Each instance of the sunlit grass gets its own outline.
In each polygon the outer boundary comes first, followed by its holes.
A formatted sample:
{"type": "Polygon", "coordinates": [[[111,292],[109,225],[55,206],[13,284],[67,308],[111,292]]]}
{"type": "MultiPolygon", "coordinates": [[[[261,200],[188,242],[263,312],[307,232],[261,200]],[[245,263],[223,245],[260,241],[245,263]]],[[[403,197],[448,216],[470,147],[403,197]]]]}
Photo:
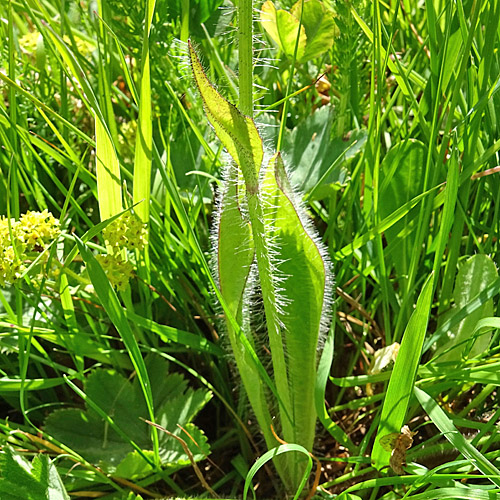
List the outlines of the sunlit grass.
{"type": "MultiPolygon", "coordinates": [[[[43,430],[46,416],[59,409],[101,407],[81,392],[98,368],[115,372],[135,383],[147,402],[145,418],[153,420],[160,396],[148,386],[157,372],[146,355],[161,359],[170,374],[185,376],[189,388],[210,390],[213,397],[191,426],[207,436],[211,460],[198,463],[210,488],[228,499],[241,496],[247,472],[266,449],[234,367],[209,271],[214,194],[226,158],[203,113],[201,100],[185,70],[184,52],[174,38],[194,39],[208,75],[224,96],[237,105],[238,53],[232,2],[201,1],[98,2],[93,4],[36,0],[0,3],[0,203],[0,215],[17,220],[25,212],[49,210],[61,223],[62,233],[42,257],[27,255],[23,277],[0,288],[0,394],[3,398],[0,437],[31,460],[39,450],[50,454],[69,493],[114,499],[209,495],[189,461],[169,467],[161,459],[163,437],[154,445],[143,422],[121,423],[111,409],[106,426],[121,435],[125,449],[147,450],[148,472],[119,479],[112,467],[89,461],[73,442],[57,442],[43,430]],[[110,248],[103,235],[108,217],[134,210],[149,227],[146,251],[122,251],[135,270],[126,291],[114,291],[92,258],[110,248]],[[146,441],[138,443],[133,428],[140,425],[146,441]]],[[[316,400],[320,420],[313,452],[324,466],[316,496],[349,498],[492,498],[498,490],[498,298],[500,283],[497,273],[500,209],[498,95],[500,3],[483,1],[467,2],[382,3],[323,0],[326,13],[335,19],[334,44],[310,58],[288,52],[256,21],[253,27],[263,42],[253,43],[261,59],[254,71],[256,118],[269,152],[275,148],[283,122],[282,154],[328,249],[336,277],[334,332],[327,338],[316,400]],[[416,432],[400,476],[389,467],[389,453],[375,439],[401,431],[400,423],[416,432]],[[292,94],[282,115],[287,92],[292,94]],[[402,348],[394,365],[398,342],[402,348]]],[[[270,463],[253,480],[258,498],[281,498],[280,482],[270,463]]],[[[262,334],[257,349],[268,368],[268,341],[262,334]]],[[[250,326],[261,334],[262,312],[257,308],[250,326]]],[[[0,257],[13,232],[0,233],[0,257]]],[[[276,7],[290,11],[294,2],[284,1],[276,7]]]]}

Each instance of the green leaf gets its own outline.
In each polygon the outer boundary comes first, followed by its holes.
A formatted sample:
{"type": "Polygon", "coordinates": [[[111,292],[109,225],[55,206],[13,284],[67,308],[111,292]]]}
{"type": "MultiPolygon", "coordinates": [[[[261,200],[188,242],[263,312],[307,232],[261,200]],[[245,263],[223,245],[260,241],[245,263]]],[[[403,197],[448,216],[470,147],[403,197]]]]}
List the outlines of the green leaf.
{"type": "MultiPolygon", "coordinates": [[[[144,398],[146,402],[150,420],[154,421],[154,411],[153,400],[151,390],[151,382],[139,346],[125,315],[124,311],[116,294],[108,280],[102,268],[98,262],[82,241],[76,238],[77,245],[81,255],[86,265],[91,280],[97,295],[102,305],[113,324],[119,333],[127,350],[141,385],[144,398]]],[[[157,453],[157,446],[156,429],[154,427],[152,431],[155,444],[155,450],[157,453]]]]}
{"type": "Polygon", "coordinates": [[[120,171],[119,163],[115,149],[110,137],[110,133],[97,114],[94,114],[95,122],[96,144],[96,169],[98,202],[101,222],[123,211],[120,171]]]}
{"type": "Polygon", "coordinates": [[[219,357],[224,355],[224,351],[218,346],[199,335],[181,330],[167,325],[160,324],[150,319],[145,318],[127,310],[125,312],[128,319],[136,325],[145,330],[151,331],[157,335],[166,343],[175,342],[199,352],[206,352],[219,357]]]}
{"type": "Polygon", "coordinates": [[[258,175],[263,159],[263,144],[256,127],[252,119],[243,115],[239,110],[220,95],[211,84],[207,78],[197,55],[191,43],[189,43],[190,58],[195,81],[203,101],[204,108],[208,119],[214,128],[217,135],[235,162],[241,168],[248,192],[256,192],[258,188],[258,175]]]}
{"type": "Polygon", "coordinates": [[[425,392],[415,386],[414,391],[416,396],[423,409],[443,435],[471,464],[475,468],[482,472],[495,486],[500,487],[500,470],[494,465],[471,444],[455,426],[453,422],[439,405],[425,392]]]}
{"type": "Polygon", "coordinates": [[[356,447],[344,430],[335,422],[333,421],[328,412],[325,403],[325,395],[326,387],[333,359],[334,351],[334,335],[335,327],[333,323],[330,329],[328,336],[325,342],[317,370],[317,376],[315,390],[315,405],[317,414],[320,421],[333,438],[349,450],[352,454],[356,454],[356,447]]]}
{"type": "MultiPolygon", "coordinates": [[[[423,191],[424,185],[423,167],[425,163],[426,148],[423,143],[413,140],[408,140],[392,147],[381,163],[381,170],[383,174],[379,198],[384,201],[379,204],[379,211],[381,219],[386,218],[423,191]]],[[[392,259],[398,275],[402,281],[406,279],[411,255],[414,250],[416,234],[415,226],[419,208],[415,207],[391,227],[386,229],[384,233],[389,245],[388,250],[392,259]]]]}
{"type": "Polygon", "coordinates": [[[4,446],[0,455],[0,497],[4,500],[68,500],[70,498],[65,489],[56,467],[51,463],[47,455],[37,455],[33,460],[32,464],[26,461],[22,456],[17,454],[8,446],[4,446]]]}
{"type": "MultiPolygon", "coordinates": [[[[133,196],[134,203],[138,203],[142,201],[136,209],[136,213],[143,223],[149,224],[150,203],[151,189],[151,173],[153,138],[152,125],[152,113],[150,63],[150,33],[153,15],[155,8],[156,0],[146,0],[143,43],[141,58],[141,66],[139,110],[137,133],[135,148],[134,171],[133,196]]],[[[143,251],[147,253],[147,248],[143,251]]]]}
{"type": "Polygon", "coordinates": [[[335,25],[332,12],[326,9],[322,2],[318,0],[298,0],[291,9],[291,13],[299,20],[302,12],[302,24],[305,29],[306,39],[306,45],[304,53],[300,58],[297,53],[297,59],[300,63],[318,57],[330,49],[333,45],[335,33],[335,25]]]}
{"type": "MultiPolygon", "coordinates": [[[[271,38],[286,55],[290,60],[294,56],[296,41],[299,31],[299,19],[290,13],[282,9],[278,10],[270,0],[262,4],[260,17],[263,27],[271,38]]],[[[304,24],[300,28],[300,36],[297,49],[296,61],[299,61],[304,56],[307,36],[304,24]]]]}
{"type": "Polygon", "coordinates": [[[257,460],[248,473],[245,482],[243,497],[244,500],[247,498],[248,489],[250,488],[252,480],[256,473],[268,462],[272,459],[280,455],[287,453],[292,453],[296,454],[299,453],[307,457],[307,467],[306,467],[293,499],[296,500],[298,499],[306,483],[313,466],[312,459],[309,452],[302,446],[295,444],[284,444],[270,450],[263,455],[257,460]]]}
{"type": "Polygon", "coordinates": [[[314,392],[316,374],[318,342],[322,325],[322,319],[325,312],[325,294],[328,290],[329,270],[321,251],[311,234],[311,228],[304,214],[299,214],[298,208],[292,201],[294,197],[281,157],[278,153],[270,161],[262,187],[265,207],[264,214],[266,222],[271,229],[270,239],[274,241],[277,253],[278,273],[284,280],[279,284],[282,289],[278,294],[278,304],[282,310],[279,314],[286,346],[290,397],[292,408],[293,434],[289,436],[284,432],[284,440],[302,445],[308,450],[312,450],[316,419],[314,392]]]}
{"type": "Polygon", "coordinates": [[[302,63],[318,57],[331,48],[334,40],[335,26],[332,13],[325,8],[322,2],[318,0],[299,0],[294,4],[289,12],[282,9],[277,10],[272,1],[268,0],[262,5],[260,19],[263,27],[270,37],[286,55],[289,59],[293,59],[300,25],[300,34],[297,49],[296,60],[302,63]]]}
{"type": "MultiPolygon", "coordinates": [[[[216,265],[215,273],[218,279],[220,291],[231,313],[240,324],[244,323],[243,300],[249,277],[251,265],[254,259],[255,251],[251,228],[249,223],[243,218],[239,202],[244,185],[238,182],[238,173],[234,167],[230,166],[221,197],[218,218],[216,265]]],[[[236,363],[244,386],[257,419],[268,444],[274,445],[276,442],[270,430],[270,425],[272,421],[266,402],[265,391],[265,385],[255,363],[253,363],[249,353],[241,344],[236,336],[231,325],[227,323],[228,332],[236,363]]],[[[244,332],[252,345],[252,337],[248,332],[244,332]]]]}
{"type": "Polygon", "coordinates": [[[239,203],[239,193],[244,187],[238,184],[238,177],[236,169],[230,167],[229,178],[224,187],[226,191],[222,194],[217,239],[217,273],[220,291],[232,313],[237,319],[241,317],[242,304],[244,291],[246,287],[255,252],[250,224],[244,220],[239,203]]]}
{"type": "MultiPolygon", "coordinates": [[[[87,404],[86,410],[72,409],[56,410],[48,416],[45,422],[45,430],[55,438],[75,450],[91,462],[100,465],[106,472],[129,478],[153,472],[153,468],[130,443],[134,442],[154,463],[154,455],[150,433],[150,426],[141,419],[148,418],[148,412],[137,377],[131,382],[113,370],[96,369],[88,376],[84,384],[84,393],[89,400],[113,420],[112,426],[87,404]]],[[[167,374],[168,365],[162,358],[152,357],[147,360],[148,370],[151,376],[154,402],[157,409],[156,420],[161,426],[184,439],[197,460],[205,458],[209,453],[209,446],[203,433],[190,422],[211,398],[211,392],[204,390],[195,390],[188,388],[186,380],[179,374],[167,374]],[[177,425],[184,428],[193,438],[192,440],[177,425]]],[[[191,464],[179,442],[170,436],[160,432],[159,437],[160,455],[161,465],[179,467],[191,464]]]]}
{"type": "Polygon", "coordinates": [[[412,393],[430,313],[433,292],[434,274],[430,274],[427,279],[418,298],[416,308],[411,316],[404,334],[391,376],[387,390],[381,415],[380,422],[371,457],[377,469],[384,467],[389,463],[390,452],[383,449],[380,443],[380,438],[395,432],[399,433],[404,423],[410,397],[412,393]]]}
{"type": "MultiPolygon", "coordinates": [[[[306,195],[307,199],[324,199],[348,184],[350,180],[350,173],[344,164],[364,150],[367,138],[366,130],[357,130],[352,132],[348,140],[330,137],[330,132],[333,125],[335,116],[331,109],[326,106],[322,106],[307,117],[291,130],[285,129],[281,150],[287,161],[290,170],[289,174],[293,185],[300,191],[306,195]]],[[[275,119],[266,114],[259,119],[270,126],[264,127],[261,133],[266,143],[271,143],[276,146],[279,128],[275,119]]]]}
{"type": "MultiPolygon", "coordinates": [[[[494,262],[486,255],[479,254],[471,257],[461,266],[457,275],[453,296],[455,303],[451,310],[443,317],[443,321],[449,319],[459,310],[463,308],[477,295],[493,283],[499,276],[494,262]]],[[[493,302],[490,298],[473,311],[469,312],[460,322],[448,330],[446,342],[438,348],[434,357],[439,357],[439,361],[456,361],[460,360],[464,351],[467,347],[466,342],[471,336],[476,325],[481,319],[493,315],[493,302]]],[[[487,349],[492,334],[478,336],[468,355],[473,357],[483,352],[487,349]]]]}

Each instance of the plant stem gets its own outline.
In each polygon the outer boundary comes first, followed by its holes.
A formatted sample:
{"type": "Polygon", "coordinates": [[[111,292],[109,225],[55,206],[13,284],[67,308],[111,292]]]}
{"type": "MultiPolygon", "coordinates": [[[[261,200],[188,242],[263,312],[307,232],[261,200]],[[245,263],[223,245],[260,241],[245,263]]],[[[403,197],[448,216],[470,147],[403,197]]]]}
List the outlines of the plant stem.
{"type": "Polygon", "coordinates": [[[238,31],[239,53],[239,108],[242,113],[248,116],[253,116],[253,27],[252,23],[253,7],[253,0],[240,0],[238,7],[238,31]]]}
{"type": "Polygon", "coordinates": [[[181,31],[180,38],[182,42],[187,42],[189,35],[189,26],[190,4],[190,0],[181,0],[181,31]]]}
{"type": "Polygon", "coordinates": [[[276,285],[273,279],[275,272],[272,265],[267,232],[265,227],[261,196],[254,194],[248,196],[248,207],[256,253],[257,264],[268,333],[269,343],[271,351],[275,384],[281,398],[280,412],[282,429],[286,440],[293,435],[293,427],[291,407],[289,388],[282,334],[277,317],[278,305],[278,300],[276,292],[276,285]]]}

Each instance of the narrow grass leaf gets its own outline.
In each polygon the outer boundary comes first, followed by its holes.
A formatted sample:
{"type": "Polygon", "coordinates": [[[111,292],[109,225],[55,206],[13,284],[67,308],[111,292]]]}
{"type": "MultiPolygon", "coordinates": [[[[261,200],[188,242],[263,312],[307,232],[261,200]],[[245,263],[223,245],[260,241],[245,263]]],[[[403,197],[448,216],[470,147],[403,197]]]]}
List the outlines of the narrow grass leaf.
{"type": "Polygon", "coordinates": [[[98,200],[101,222],[123,211],[121,182],[119,161],[107,127],[101,121],[98,115],[95,113],[96,153],[97,198],[98,200]]]}
{"type": "Polygon", "coordinates": [[[434,274],[430,274],[427,279],[418,298],[416,307],[407,325],[389,382],[380,419],[380,423],[371,456],[376,468],[380,469],[389,463],[390,452],[385,450],[380,443],[380,438],[395,432],[399,432],[404,423],[410,397],[412,393],[430,313],[432,301],[434,274]]]}
{"type": "Polygon", "coordinates": [[[56,387],[65,383],[64,379],[63,377],[39,379],[21,379],[5,377],[0,377],[0,393],[7,392],[19,392],[22,386],[25,391],[35,391],[56,387]]]}
{"type": "Polygon", "coordinates": [[[437,500],[441,499],[466,500],[496,500],[498,497],[498,492],[482,490],[472,487],[449,487],[447,488],[443,488],[435,489],[414,495],[409,496],[404,498],[415,500],[437,500]]]}
{"type": "Polygon", "coordinates": [[[143,44],[141,62],[141,73],[139,89],[139,113],[135,151],[134,169],[133,190],[133,202],[139,204],[135,211],[144,224],[149,224],[151,185],[152,149],[153,136],[152,125],[151,83],[150,68],[150,43],[149,36],[151,28],[152,19],[155,7],[155,0],[146,0],[146,7],[143,44]]]}
{"type": "Polygon", "coordinates": [[[356,454],[356,447],[347,434],[343,431],[341,427],[332,420],[325,406],[325,396],[326,386],[330,372],[334,354],[334,332],[335,326],[333,324],[323,347],[323,351],[318,365],[317,372],[315,390],[315,404],[316,412],[320,421],[333,438],[345,447],[352,453],[356,454]]]}
{"type": "MultiPolygon", "coordinates": [[[[418,195],[403,205],[398,209],[388,216],[366,233],[356,238],[350,243],[334,254],[334,258],[337,260],[342,260],[346,257],[353,254],[356,250],[360,248],[380,234],[387,230],[409,213],[412,208],[414,207],[434,191],[440,187],[439,185],[418,195]]],[[[441,203],[445,200],[439,199],[441,203]]]]}
{"type": "Polygon", "coordinates": [[[245,482],[243,495],[243,499],[246,500],[249,489],[253,478],[260,468],[261,468],[272,459],[282,454],[289,453],[299,453],[307,456],[308,459],[307,466],[305,470],[300,484],[294,496],[294,500],[298,499],[303,489],[311,471],[312,470],[313,462],[309,452],[302,446],[295,444],[284,444],[268,451],[257,460],[248,473],[245,482]]]}
{"type": "MultiPolygon", "coordinates": [[[[150,421],[155,421],[152,391],[150,382],[146,366],[137,342],[127,320],[123,309],[115,292],[111,286],[101,266],[86,246],[79,238],[75,237],[81,255],[87,267],[88,273],[98,297],[108,316],[120,335],[123,341],[135,370],[144,395],[148,410],[150,421]]],[[[153,443],[156,460],[157,463],[159,459],[158,452],[158,435],[156,429],[152,428],[153,443]]]]}
{"type": "Polygon", "coordinates": [[[166,325],[160,324],[152,320],[140,316],[126,309],[125,313],[128,319],[136,325],[144,330],[148,330],[156,334],[166,343],[173,342],[178,343],[197,352],[205,352],[220,357],[224,356],[224,351],[218,346],[206,339],[193,333],[188,332],[166,325]]]}
{"type": "Polygon", "coordinates": [[[480,471],[496,486],[500,488],[500,471],[483,455],[458,431],[453,422],[435,400],[424,391],[415,386],[414,393],[423,409],[443,435],[472,465],[480,471]]]}

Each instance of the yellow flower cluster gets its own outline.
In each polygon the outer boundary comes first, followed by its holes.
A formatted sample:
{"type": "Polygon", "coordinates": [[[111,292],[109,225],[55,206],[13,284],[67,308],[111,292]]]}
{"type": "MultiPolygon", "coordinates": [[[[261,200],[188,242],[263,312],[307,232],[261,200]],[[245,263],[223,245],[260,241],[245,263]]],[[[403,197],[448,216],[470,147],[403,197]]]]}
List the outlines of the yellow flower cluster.
{"type": "MultiPolygon", "coordinates": [[[[29,54],[34,54],[37,48],[38,43],[43,45],[43,37],[38,31],[34,31],[26,34],[19,39],[19,45],[23,51],[29,54]]],[[[79,53],[83,56],[87,56],[92,53],[95,49],[95,45],[84,40],[77,36],[73,36],[79,53]]],[[[66,34],[63,38],[64,42],[69,46],[71,45],[71,40],[66,34]]]]}
{"type": "Polygon", "coordinates": [[[133,266],[129,262],[124,260],[118,255],[111,255],[97,255],[97,259],[104,271],[112,286],[119,291],[125,291],[133,272],[133,266]]]}
{"type": "Polygon", "coordinates": [[[4,286],[8,283],[12,283],[19,278],[26,267],[24,263],[29,260],[33,253],[42,251],[51,242],[56,239],[60,232],[60,227],[59,220],[54,218],[47,209],[42,212],[29,211],[22,215],[18,221],[12,218],[10,220],[3,216],[0,217],[0,286],[4,286]]]}
{"type": "Polygon", "coordinates": [[[131,250],[142,250],[145,246],[147,242],[147,234],[146,225],[142,223],[138,217],[129,212],[118,218],[108,225],[103,231],[103,235],[107,245],[111,246],[115,254],[119,252],[124,248],[131,250]]]}
{"type": "Polygon", "coordinates": [[[125,249],[132,250],[142,250],[145,246],[147,242],[147,234],[146,225],[142,223],[138,217],[128,211],[127,213],[118,218],[108,225],[103,231],[103,235],[108,248],[111,247],[111,251],[106,255],[99,255],[97,258],[113,287],[120,291],[124,291],[127,287],[129,280],[132,276],[133,270],[133,266],[127,261],[123,259],[121,250],[125,249]]]}

